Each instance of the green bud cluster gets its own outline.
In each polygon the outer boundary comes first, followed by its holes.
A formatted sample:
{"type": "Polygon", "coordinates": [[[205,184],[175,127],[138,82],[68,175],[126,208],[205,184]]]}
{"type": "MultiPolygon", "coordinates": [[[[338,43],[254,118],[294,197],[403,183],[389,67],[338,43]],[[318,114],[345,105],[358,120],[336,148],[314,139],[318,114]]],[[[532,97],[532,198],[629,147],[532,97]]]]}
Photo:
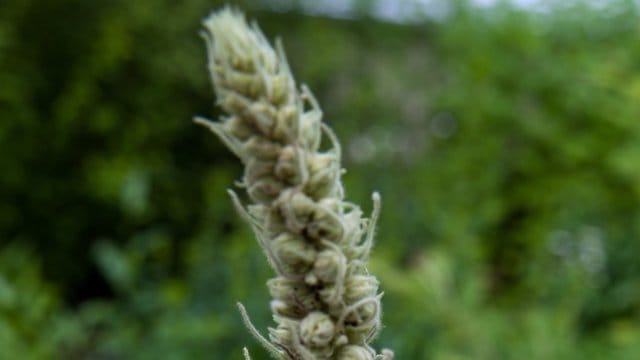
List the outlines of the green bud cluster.
{"type": "Polygon", "coordinates": [[[245,170],[240,184],[246,191],[252,203],[245,208],[234,193],[230,192],[233,201],[240,213],[251,225],[259,243],[277,275],[266,283],[272,297],[271,308],[276,326],[269,329],[268,340],[260,334],[250,322],[241,304],[240,309],[247,326],[267,350],[277,359],[321,360],[326,359],[357,360],[391,359],[393,355],[388,349],[378,354],[368,345],[380,330],[380,297],[378,280],[367,272],[366,263],[372,246],[375,223],[380,207],[379,195],[373,193],[374,211],[370,220],[363,217],[359,206],[345,201],[341,179],[340,146],[332,130],[322,122],[322,113],[316,100],[305,85],[297,89],[280,42],[273,48],[254,22],[250,26],[242,14],[227,7],[205,18],[203,36],[206,40],[209,61],[208,66],[219,106],[229,115],[216,122],[196,117],[196,122],[209,128],[242,160],[245,170]],[[321,149],[323,137],[329,140],[328,149],[321,149]]]}

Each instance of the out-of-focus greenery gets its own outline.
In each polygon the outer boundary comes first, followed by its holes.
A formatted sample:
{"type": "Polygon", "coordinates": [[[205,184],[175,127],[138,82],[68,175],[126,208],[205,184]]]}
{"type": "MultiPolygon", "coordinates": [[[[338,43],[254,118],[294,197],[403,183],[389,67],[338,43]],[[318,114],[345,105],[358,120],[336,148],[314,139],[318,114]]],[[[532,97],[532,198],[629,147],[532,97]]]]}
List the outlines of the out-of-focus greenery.
{"type": "MultiPolygon", "coordinates": [[[[312,87],[344,146],[348,198],[370,209],[369,193],[380,190],[385,204],[370,269],[383,281],[385,326],[376,346],[393,348],[398,359],[631,359],[640,357],[640,139],[640,15],[631,0],[594,8],[566,1],[548,13],[526,12],[503,6],[480,10],[464,4],[452,6],[446,18],[406,24],[383,23],[366,15],[367,2],[355,2],[364,12],[347,21],[305,15],[297,8],[281,13],[249,1],[237,3],[259,21],[267,36],[282,35],[296,78],[312,87]]],[[[232,210],[225,191],[240,175],[240,165],[213,136],[189,123],[193,114],[216,116],[205,66],[204,46],[196,35],[199,21],[221,1],[137,1],[26,0],[0,2],[0,350],[2,359],[241,359],[240,347],[247,344],[257,360],[266,356],[242,326],[234,302],[243,301],[261,330],[271,324],[265,282],[270,273],[248,230],[232,210]]]]}

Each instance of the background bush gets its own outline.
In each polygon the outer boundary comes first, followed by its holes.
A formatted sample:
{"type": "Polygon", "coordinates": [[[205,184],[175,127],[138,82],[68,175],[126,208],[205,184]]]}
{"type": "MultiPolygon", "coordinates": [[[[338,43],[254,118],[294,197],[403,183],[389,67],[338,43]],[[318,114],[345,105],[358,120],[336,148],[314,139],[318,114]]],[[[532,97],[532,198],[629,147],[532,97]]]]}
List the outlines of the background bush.
{"type": "MultiPolygon", "coordinates": [[[[640,85],[638,8],[629,0],[591,7],[577,1],[563,2],[548,12],[528,12],[504,4],[482,9],[460,2],[450,6],[445,17],[402,23],[383,22],[372,16],[372,2],[355,2],[354,18],[341,20],[307,14],[303,2],[235,2],[260,22],[267,36],[282,35],[297,80],[308,83],[323,105],[326,121],[334,127],[344,146],[348,198],[370,209],[370,193],[375,189],[383,193],[383,213],[371,268],[382,281],[386,327],[377,343],[394,349],[399,359],[630,359],[640,356],[640,197],[640,85]],[[270,6],[290,4],[286,11],[274,11],[270,6]]],[[[225,359],[240,358],[240,347],[248,344],[257,360],[263,353],[242,326],[234,304],[241,299],[261,329],[271,324],[265,282],[270,273],[248,230],[231,208],[225,189],[241,176],[241,166],[212,135],[190,123],[192,114],[217,116],[205,66],[204,44],[197,36],[199,21],[222,1],[138,1],[25,0],[0,3],[0,353],[14,359],[225,359]]]]}

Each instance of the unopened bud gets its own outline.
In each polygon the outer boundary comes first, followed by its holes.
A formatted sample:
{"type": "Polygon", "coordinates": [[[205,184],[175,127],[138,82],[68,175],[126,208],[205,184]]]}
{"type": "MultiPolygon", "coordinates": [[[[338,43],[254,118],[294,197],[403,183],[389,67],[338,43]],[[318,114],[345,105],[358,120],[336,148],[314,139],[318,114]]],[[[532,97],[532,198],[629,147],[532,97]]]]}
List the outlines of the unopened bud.
{"type": "Polygon", "coordinates": [[[278,158],[277,163],[274,169],[276,176],[284,180],[289,180],[290,183],[296,183],[299,177],[299,166],[297,162],[296,149],[290,145],[283,148],[280,153],[278,158]]]}
{"type": "Polygon", "coordinates": [[[277,74],[272,77],[271,86],[271,96],[269,100],[273,103],[279,105],[288,99],[286,99],[287,91],[289,90],[288,85],[289,78],[284,74],[277,74]]]}
{"type": "Polygon", "coordinates": [[[339,306],[342,300],[341,296],[343,288],[336,284],[326,284],[323,288],[319,290],[319,295],[321,300],[326,304],[332,307],[339,306]]]}
{"type": "Polygon", "coordinates": [[[313,151],[317,151],[319,147],[320,143],[321,132],[320,125],[320,120],[313,112],[303,114],[300,118],[300,135],[301,141],[308,150],[313,151]]]}
{"type": "Polygon", "coordinates": [[[282,307],[282,304],[275,304],[281,312],[281,314],[292,318],[298,318],[319,307],[319,302],[316,298],[315,294],[303,283],[292,280],[282,277],[278,277],[268,281],[267,283],[270,293],[273,298],[282,302],[286,305],[286,308],[282,307]]]}
{"type": "Polygon", "coordinates": [[[285,105],[278,113],[276,119],[276,123],[273,132],[273,137],[278,140],[287,142],[290,141],[292,137],[296,135],[298,123],[298,119],[299,113],[297,108],[293,105],[285,105]]]}
{"type": "Polygon", "coordinates": [[[316,258],[316,251],[313,246],[301,237],[288,233],[284,233],[275,238],[271,243],[271,247],[272,251],[282,268],[287,274],[294,275],[304,274],[310,269],[316,258]]]}
{"type": "Polygon", "coordinates": [[[219,99],[219,103],[222,108],[227,112],[231,114],[244,114],[249,108],[252,104],[248,100],[238,93],[232,92],[228,92],[225,96],[219,99]]]}
{"type": "Polygon", "coordinates": [[[377,292],[379,283],[377,279],[373,276],[369,275],[352,275],[346,278],[345,285],[345,300],[349,303],[354,303],[364,298],[368,297],[375,296],[377,292]]]}
{"type": "Polygon", "coordinates": [[[278,200],[278,205],[284,218],[285,222],[291,231],[298,233],[303,230],[307,223],[310,219],[316,205],[311,199],[301,192],[295,189],[288,190],[285,190],[280,196],[278,200]]]}
{"type": "Polygon", "coordinates": [[[373,360],[374,358],[370,351],[363,347],[354,345],[350,345],[342,348],[335,359],[340,360],[373,360]]]}
{"type": "Polygon", "coordinates": [[[269,337],[272,342],[279,344],[290,344],[292,341],[292,332],[287,323],[279,324],[277,328],[268,328],[269,333],[269,337]]]}
{"type": "Polygon", "coordinates": [[[227,132],[237,138],[241,140],[245,140],[254,135],[254,131],[246,123],[245,121],[238,117],[234,116],[227,119],[224,123],[224,127],[227,132]]]}
{"type": "Polygon", "coordinates": [[[262,160],[276,160],[280,153],[281,149],[279,145],[263,137],[255,135],[250,138],[244,145],[244,149],[248,156],[256,158],[262,160]]]}
{"type": "Polygon", "coordinates": [[[315,348],[325,347],[331,343],[335,335],[335,327],[334,323],[328,315],[319,311],[315,311],[307,315],[300,323],[300,334],[302,343],[310,347],[315,348]]]}
{"type": "Polygon", "coordinates": [[[276,163],[268,161],[263,161],[253,158],[251,158],[245,166],[245,178],[246,182],[250,184],[255,182],[261,178],[265,177],[272,173],[276,163]]]}
{"type": "Polygon", "coordinates": [[[324,154],[315,154],[308,160],[309,178],[306,185],[306,190],[316,198],[320,198],[331,195],[336,187],[339,176],[339,169],[336,163],[337,161],[334,155],[330,153],[324,154]]]}
{"type": "Polygon", "coordinates": [[[258,102],[250,104],[248,116],[253,120],[253,121],[256,128],[260,130],[263,135],[269,135],[271,132],[274,125],[276,114],[276,110],[270,104],[263,102],[258,102]]]}
{"type": "Polygon", "coordinates": [[[270,177],[265,177],[258,180],[254,183],[250,183],[247,192],[251,199],[259,203],[268,204],[275,200],[282,191],[284,185],[278,180],[274,178],[270,177]]]}
{"type": "Polygon", "coordinates": [[[221,74],[223,84],[228,87],[232,88],[246,96],[254,98],[263,90],[263,85],[260,77],[250,73],[235,71],[231,70],[221,74]]]}
{"type": "Polygon", "coordinates": [[[313,219],[307,226],[307,235],[319,241],[326,239],[337,243],[341,240],[343,233],[343,225],[335,214],[325,208],[317,205],[314,210],[313,219]]]}
{"type": "Polygon", "coordinates": [[[340,264],[342,259],[341,255],[334,250],[330,249],[326,249],[319,252],[313,266],[313,272],[318,279],[325,283],[330,284],[335,282],[338,275],[339,269],[340,264]]]}

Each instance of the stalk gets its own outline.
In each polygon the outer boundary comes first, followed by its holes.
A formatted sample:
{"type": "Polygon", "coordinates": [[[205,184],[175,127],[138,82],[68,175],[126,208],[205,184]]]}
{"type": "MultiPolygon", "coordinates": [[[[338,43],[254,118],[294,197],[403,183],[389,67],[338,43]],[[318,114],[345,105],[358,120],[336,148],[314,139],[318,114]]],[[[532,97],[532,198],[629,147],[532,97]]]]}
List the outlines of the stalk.
{"type": "MultiPolygon", "coordinates": [[[[225,7],[204,19],[202,35],[207,45],[208,65],[218,105],[229,115],[216,122],[198,117],[194,121],[213,131],[244,164],[244,174],[239,184],[246,192],[251,203],[245,207],[236,194],[230,190],[231,199],[240,214],[250,225],[276,276],[266,283],[273,299],[270,305],[276,326],[268,329],[268,340],[253,326],[243,306],[238,304],[242,317],[249,330],[274,358],[294,360],[321,360],[328,359],[355,360],[392,359],[393,353],[388,349],[379,354],[369,345],[381,329],[381,306],[378,280],[367,271],[366,264],[372,247],[376,221],[380,210],[380,195],[373,193],[373,213],[367,220],[357,205],[344,200],[340,145],[334,133],[322,120],[322,112],[317,101],[306,86],[297,87],[289,67],[280,40],[273,48],[255,23],[248,24],[241,12],[225,7]],[[328,149],[322,149],[323,138],[328,140],[328,149]]],[[[249,353],[244,349],[245,358],[249,359],[249,353]]]]}

